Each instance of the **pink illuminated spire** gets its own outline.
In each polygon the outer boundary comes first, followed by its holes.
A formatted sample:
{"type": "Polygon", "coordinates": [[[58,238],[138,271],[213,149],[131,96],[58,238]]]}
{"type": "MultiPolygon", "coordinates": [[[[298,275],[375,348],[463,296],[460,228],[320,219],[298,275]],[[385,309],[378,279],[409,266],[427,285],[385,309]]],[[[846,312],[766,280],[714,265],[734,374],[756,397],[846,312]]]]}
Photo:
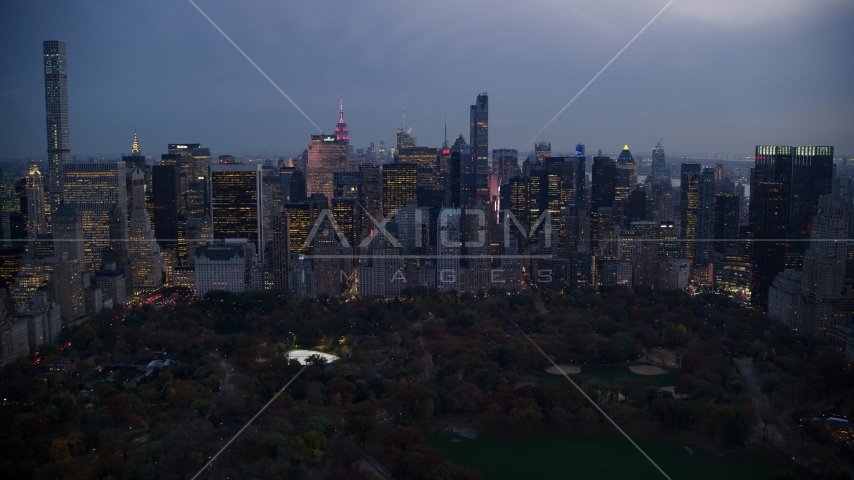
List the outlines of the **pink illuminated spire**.
{"type": "Polygon", "coordinates": [[[335,135],[337,140],[342,140],[349,141],[349,136],[348,127],[344,121],[343,110],[343,96],[341,96],[339,106],[340,106],[339,117],[339,121],[335,128],[335,135]]]}

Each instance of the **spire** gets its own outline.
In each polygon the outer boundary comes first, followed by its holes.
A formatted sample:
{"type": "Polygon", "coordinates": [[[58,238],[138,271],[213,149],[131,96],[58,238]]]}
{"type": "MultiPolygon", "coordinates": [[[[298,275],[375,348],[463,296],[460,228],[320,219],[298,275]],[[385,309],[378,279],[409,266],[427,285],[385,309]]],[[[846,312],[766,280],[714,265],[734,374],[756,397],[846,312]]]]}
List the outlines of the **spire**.
{"type": "Polygon", "coordinates": [[[134,133],[134,137],[132,146],[131,155],[135,156],[139,156],[140,154],[140,147],[136,131],[134,133]]]}
{"type": "Polygon", "coordinates": [[[444,135],[443,148],[446,149],[448,148],[447,131],[447,111],[445,107],[444,120],[444,135]]]}
{"type": "Polygon", "coordinates": [[[349,141],[349,133],[347,124],[344,122],[343,113],[343,96],[341,96],[339,104],[340,109],[339,112],[339,121],[335,128],[335,135],[337,140],[349,141]]]}
{"type": "Polygon", "coordinates": [[[402,130],[405,131],[406,131],[405,120],[405,105],[403,105],[402,110],[402,130]]]}

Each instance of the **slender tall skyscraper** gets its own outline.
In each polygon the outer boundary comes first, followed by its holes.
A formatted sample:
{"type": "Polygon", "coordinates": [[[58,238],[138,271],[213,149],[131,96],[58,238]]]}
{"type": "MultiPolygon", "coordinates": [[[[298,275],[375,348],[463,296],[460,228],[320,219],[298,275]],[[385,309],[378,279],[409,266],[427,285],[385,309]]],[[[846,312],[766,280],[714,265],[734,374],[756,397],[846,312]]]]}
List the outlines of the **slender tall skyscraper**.
{"type": "Polygon", "coordinates": [[[66,45],[65,41],[51,40],[43,41],[47,141],[48,165],[46,188],[48,217],[61,202],[61,165],[70,160],[67,84],[66,45]]]}
{"type": "Polygon", "coordinates": [[[471,156],[476,169],[476,200],[485,203],[489,201],[488,180],[488,163],[489,159],[488,138],[488,94],[485,92],[477,96],[477,100],[475,104],[470,106],[470,134],[471,156]]]}
{"type": "Polygon", "coordinates": [[[683,163],[681,166],[681,215],[680,213],[681,223],[680,238],[684,241],[682,245],[684,256],[693,262],[695,254],[695,243],[694,241],[697,237],[697,226],[699,194],[699,182],[702,169],[700,163],[683,163]]]}
{"type": "Polygon", "coordinates": [[[670,183],[670,177],[667,165],[664,149],[659,139],[659,141],[653,149],[652,153],[653,169],[653,181],[656,183],[670,183]]]}

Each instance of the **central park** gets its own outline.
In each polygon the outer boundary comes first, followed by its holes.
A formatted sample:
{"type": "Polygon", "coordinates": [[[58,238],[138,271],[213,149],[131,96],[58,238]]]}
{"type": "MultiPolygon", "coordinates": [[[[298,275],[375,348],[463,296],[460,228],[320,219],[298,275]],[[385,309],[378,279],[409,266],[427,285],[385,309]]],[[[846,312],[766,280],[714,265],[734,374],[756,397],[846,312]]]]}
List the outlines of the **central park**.
{"type": "Polygon", "coordinates": [[[832,345],[770,323],[765,316],[724,297],[614,287],[570,292],[483,292],[477,295],[406,289],[398,300],[338,299],[295,300],[286,292],[212,293],[191,302],[113,309],[66,332],[60,347],[48,346],[0,371],[0,477],[40,479],[189,479],[204,469],[204,478],[381,479],[664,478],[652,461],[672,478],[793,480],[850,478],[846,432],[824,419],[854,415],[854,374],[832,345]],[[609,422],[610,417],[648,456],[649,460],[609,422]]]}

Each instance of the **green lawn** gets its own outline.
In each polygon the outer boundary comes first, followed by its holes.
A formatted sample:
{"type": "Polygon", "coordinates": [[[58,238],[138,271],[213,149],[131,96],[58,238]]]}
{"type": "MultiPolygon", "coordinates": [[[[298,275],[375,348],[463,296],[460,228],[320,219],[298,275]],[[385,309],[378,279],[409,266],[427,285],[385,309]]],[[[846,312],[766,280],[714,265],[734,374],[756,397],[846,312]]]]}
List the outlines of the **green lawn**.
{"type": "MultiPolygon", "coordinates": [[[[611,381],[617,378],[633,378],[649,380],[654,382],[658,387],[675,386],[677,377],[674,373],[652,376],[642,375],[631,372],[627,366],[615,366],[613,367],[596,367],[586,368],[582,367],[582,371],[574,376],[577,378],[583,376],[591,376],[603,380],[611,381]]],[[[562,375],[552,374],[541,370],[537,370],[530,373],[552,385],[556,385],[561,381],[566,381],[562,375]]]]}
{"type": "MultiPolygon", "coordinates": [[[[437,434],[428,437],[428,443],[441,451],[448,460],[481,472],[484,480],[495,480],[529,478],[544,479],[585,479],[658,480],[664,478],[625,438],[616,433],[548,434],[520,438],[480,435],[475,441],[448,434],[437,434]]],[[[664,438],[643,437],[634,439],[672,479],[711,480],[769,480],[784,461],[765,445],[752,445],[741,451],[717,457],[718,452],[704,452],[698,445],[686,444],[694,450],[694,455],[689,455],[685,448],[686,442],[664,438]]]]}
{"type": "Polygon", "coordinates": [[[673,386],[676,384],[677,377],[674,373],[670,373],[661,375],[642,375],[631,372],[627,366],[615,366],[613,367],[598,367],[586,368],[582,367],[582,371],[575,376],[577,377],[588,375],[603,380],[611,381],[617,378],[632,378],[649,380],[655,382],[658,387],[673,386]]]}

